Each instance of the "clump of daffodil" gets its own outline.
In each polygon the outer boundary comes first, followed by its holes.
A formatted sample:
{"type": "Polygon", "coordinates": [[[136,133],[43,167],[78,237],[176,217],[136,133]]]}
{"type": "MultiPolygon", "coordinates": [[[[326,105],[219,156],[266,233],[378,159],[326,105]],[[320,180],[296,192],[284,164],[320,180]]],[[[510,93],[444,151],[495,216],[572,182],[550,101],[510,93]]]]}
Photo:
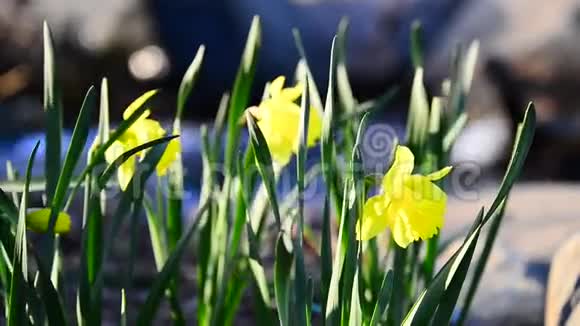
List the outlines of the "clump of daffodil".
{"type": "MultiPolygon", "coordinates": [[[[299,130],[301,114],[301,107],[296,103],[302,94],[302,90],[303,86],[299,83],[293,87],[283,88],[285,81],[285,76],[280,76],[271,82],[268,91],[268,97],[261,102],[258,107],[254,106],[249,109],[251,113],[258,121],[258,126],[263,134],[274,161],[280,165],[286,165],[289,161],[293,153],[298,152],[299,142],[299,130]]],[[[321,112],[317,108],[311,107],[309,117],[307,146],[312,147],[321,136],[322,124],[321,112]]]]}
{"type": "Polygon", "coordinates": [[[368,199],[364,206],[362,218],[357,221],[356,231],[358,240],[368,240],[383,232],[386,228],[390,228],[393,239],[401,247],[406,248],[410,243],[419,239],[427,239],[438,233],[439,229],[443,226],[447,199],[446,195],[433,181],[440,180],[451,171],[451,167],[447,167],[427,175],[412,174],[414,166],[414,157],[410,149],[404,146],[397,146],[393,164],[382,180],[382,190],[380,194],[368,199]]]}
{"type": "MultiPolygon", "coordinates": [[[[27,214],[26,219],[26,223],[27,227],[33,231],[37,232],[42,233],[47,231],[49,222],[51,209],[49,208],[43,208],[27,214]]],[[[56,222],[54,228],[54,232],[58,234],[63,234],[69,232],[71,227],[71,219],[69,215],[64,212],[60,212],[57,216],[56,222]]]]}
{"type": "MultiPolygon", "coordinates": [[[[134,123],[131,127],[126,130],[105,152],[105,158],[108,163],[111,163],[125,152],[143,144],[162,137],[166,135],[166,131],[162,127],[158,121],[148,118],[151,112],[147,109],[134,123]]],[[[159,176],[165,175],[170,165],[178,156],[181,150],[181,146],[178,139],[174,139],[169,142],[165,151],[158,163],[156,167],[156,171],[159,176]]],[[[137,159],[142,159],[145,153],[143,151],[138,154],[132,156],[119,166],[117,170],[118,181],[122,190],[125,190],[132,177],[135,172],[137,159]]],[[[135,110],[137,110],[144,98],[149,97],[151,93],[146,93],[127,107],[123,114],[123,119],[128,119],[135,110]]]]}

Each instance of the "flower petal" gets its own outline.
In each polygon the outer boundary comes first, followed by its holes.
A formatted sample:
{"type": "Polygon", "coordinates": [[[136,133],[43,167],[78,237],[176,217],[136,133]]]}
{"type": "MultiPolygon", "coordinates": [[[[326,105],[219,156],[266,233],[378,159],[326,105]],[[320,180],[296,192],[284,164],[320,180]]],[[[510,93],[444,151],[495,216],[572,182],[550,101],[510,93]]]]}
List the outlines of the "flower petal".
{"type": "Polygon", "coordinates": [[[278,96],[282,99],[286,101],[293,102],[297,100],[301,95],[302,94],[303,84],[299,83],[293,87],[283,88],[280,92],[278,96]]]}
{"type": "Polygon", "coordinates": [[[283,87],[285,82],[285,77],[283,76],[279,76],[271,82],[268,89],[268,92],[271,98],[275,98],[280,96],[283,87]]]}
{"type": "Polygon", "coordinates": [[[382,184],[384,191],[389,191],[389,188],[396,186],[398,177],[407,176],[411,174],[413,170],[414,166],[414,155],[408,147],[398,145],[395,151],[395,157],[393,162],[390,168],[386,174],[383,180],[382,184]]]}
{"type": "Polygon", "coordinates": [[[262,102],[261,106],[262,119],[258,121],[258,125],[264,136],[273,159],[279,164],[283,165],[287,164],[291,157],[294,148],[295,142],[298,137],[298,129],[300,117],[300,109],[295,103],[269,99],[262,102]]]}
{"type": "Polygon", "coordinates": [[[392,222],[389,226],[391,230],[391,232],[393,239],[400,247],[405,248],[411,243],[419,238],[416,232],[413,232],[413,228],[404,210],[402,210],[399,206],[395,205],[392,209],[393,214],[392,222]]]}
{"type": "Polygon", "coordinates": [[[379,234],[385,231],[385,229],[389,226],[391,218],[387,214],[389,202],[385,200],[385,197],[381,195],[377,195],[368,199],[363,208],[363,216],[356,222],[356,235],[358,240],[366,241],[375,237],[379,234]]]}
{"type": "Polygon", "coordinates": [[[402,198],[393,199],[393,206],[396,207],[396,216],[391,227],[395,241],[400,246],[404,248],[411,242],[420,239],[427,239],[438,233],[444,223],[444,217],[446,206],[447,196],[440,188],[432,183],[426,176],[414,175],[405,178],[404,182],[405,190],[402,198]]]}
{"type": "Polygon", "coordinates": [[[167,132],[163,129],[158,121],[151,119],[142,119],[129,128],[128,132],[133,133],[137,141],[136,147],[153,140],[163,137],[167,132]]]}
{"type": "Polygon", "coordinates": [[[181,154],[181,145],[179,139],[172,139],[168,144],[156,167],[156,171],[159,176],[164,176],[167,172],[168,169],[171,165],[181,154]]]}
{"type": "Polygon", "coordinates": [[[446,176],[451,172],[452,168],[451,166],[447,166],[437,171],[427,175],[426,178],[427,178],[432,181],[436,181],[441,179],[446,176]]]}
{"type": "Polygon", "coordinates": [[[117,172],[118,181],[120,188],[124,191],[126,190],[129,183],[131,179],[135,172],[136,167],[136,163],[135,154],[129,158],[122,164],[118,167],[117,172]]]}
{"type": "Polygon", "coordinates": [[[322,116],[321,111],[312,106],[310,109],[309,121],[308,132],[308,146],[310,147],[314,146],[321,136],[322,130],[322,116]]]}
{"type": "MultiPolygon", "coordinates": [[[[127,107],[123,113],[123,119],[125,120],[127,119],[152,96],[156,94],[158,90],[152,90],[145,93],[135,100],[127,107]]],[[[150,111],[146,110],[140,117],[139,119],[142,119],[147,117],[150,115],[150,111]]]]}
{"type": "MultiPolygon", "coordinates": [[[[51,208],[44,208],[27,214],[26,219],[27,227],[36,232],[42,233],[47,231],[50,217],[51,208]]],[[[58,234],[68,233],[71,228],[71,218],[67,213],[63,212],[59,212],[54,228],[54,232],[58,234]]]]}

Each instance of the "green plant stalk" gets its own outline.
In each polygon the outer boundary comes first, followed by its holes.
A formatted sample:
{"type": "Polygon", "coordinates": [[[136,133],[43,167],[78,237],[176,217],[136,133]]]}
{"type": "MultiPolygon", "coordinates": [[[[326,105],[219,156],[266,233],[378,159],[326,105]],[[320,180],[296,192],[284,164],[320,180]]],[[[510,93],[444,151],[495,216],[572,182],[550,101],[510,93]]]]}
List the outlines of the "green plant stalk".
{"type": "Polygon", "coordinates": [[[41,239],[42,243],[41,249],[44,255],[41,255],[42,263],[46,265],[47,270],[52,270],[52,267],[55,248],[54,237],[55,237],[54,230],[58,214],[63,208],[65,196],[75,168],[81,156],[83,150],[87,141],[90,124],[90,120],[94,107],[96,107],[96,93],[94,87],[91,85],[83,101],[79,115],[78,115],[62,169],[59,174],[53,198],[49,201],[51,209],[47,231],[41,239]]]}
{"type": "Polygon", "coordinates": [[[406,305],[405,284],[405,270],[407,254],[406,249],[400,248],[394,241],[390,241],[395,253],[393,265],[394,266],[393,275],[393,283],[391,299],[389,303],[388,318],[388,325],[400,325],[403,317],[403,310],[406,305]]]}
{"type": "Polygon", "coordinates": [[[210,262],[212,255],[216,249],[212,240],[213,228],[215,223],[214,212],[215,214],[214,204],[210,201],[213,191],[215,179],[212,169],[213,164],[212,161],[213,155],[210,154],[210,148],[207,129],[206,125],[202,125],[200,131],[202,142],[202,150],[201,154],[202,160],[202,183],[200,199],[201,201],[210,203],[206,212],[200,216],[201,219],[199,225],[197,250],[198,264],[198,287],[201,293],[199,296],[199,302],[197,312],[197,320],[200,325],[209,325],[211,316],[210,306],[211,307],[213,282],[212,277],[212,271],[210,268],[210,262]]]}
{"type": "MultiPolygon", "coordinates": [[[[183,162],[180,150],[177,158],[171,165],[168,172],[168,179],[167,218],[166,228],[168,251],[172,253],[182,234],[182,216],[183,184],[183,162]]],[[[178,93],[176,114],[173,127],[173,134],[181,134],[181,122],[183,113],[190,94],[197,80],[202,63],[205,51],[205,47],[201,45],[183,77],[178,93]]],[[[178,294],[179,282],[179,272],[172,281],[168,291],[169,300],[171,307],[171,317],[176,325],[182,325],[185,323],[182,310],[179,304],[178,294]]]]}
{"type": "Polygon", "coordinates": [[[43,64],[44,76],[44,110],[47,115],[47,121],[45,135],[45,159],[46,193],[48,203],[52,202],[57,186],[59,175],[61,169],[62,107],[57,82],[53,42],[51,32],[46,21],[43,24],[44,66],[43,64]]]}
{"type": "Polygon", "coordinates": [[[31,173],[33,164],[39,144],[37,141],[28,161],[24,191],[22,195],[19,211],[18,221],[14,244],[13,260],[12,264],[13,268],[12,277],[10,283],[7,309],[6,326],[16,326],[25,324],[26,314],[25,310],[26,302],[25,285],[28,281],[28,263],[26,233],[26,213],[29,201],[29,186],[31,173]]]}
{"type": "MultiPolygon", "coordinates": [[[[256,67],[257,57],[261,42],[261,30],[259,17],[255,16],[252,22],[244,51],[231,96],[228,115],[228,130],[226,143],[224,169],[224,181],[216,220],[214,228],[215,247],[212,244],[212,250],[216,251],[210,256],[209,267],[213,272],[215,276],[214,287],[217,288],[217,302],[223,302],[226,292],[225,271],[228,239],[227,236],[228,218],[230,214],[230,198],[235,177],[234,172],[234,164],[235,152],[240,140],[240,126],[239,122],[244,110],[247,106],[248,101],[256,67]]],[[[218,306],[213,311],[211,319],[214,321],[221,317],[220,312],[221,308],[218,306]]]]}
{"type": "Polygon", "coordinates": [[[294,293],[296,310],[295,315],[297,325],[306,325],[306,321],[311,318],[307,315],[308,307],[306,304],[306,275],[304,261],[304,250],[303,246],[304,236],[304,200],[305,178],[305,168],[307,152],[307,147],[308,131],[310,111],[310,98],[308,90],[309,86],[308,76],[303,77],[305,81],[303,86],[301,108],[301,118],[298,132],[300,141],[297,156],[297,182],[298,196],[297,205],[298,211],[297,218],[297,233],[294,242],[294,261],[295,272],[294,293]]]}
{"type": "Polygon", "coordinates": [[[468,318],[471,305],[476,293],[490,254],[496,239],[498,231],[504,216],[506,204],[509,198],[509,194],[504,201],[499,207],[497,214],[491,218],[491,223],[482,252],[478,260],[464,300],[463,306],[461,307],[460,314],[455,325],[458,326],[462,326],[468,318]]]}

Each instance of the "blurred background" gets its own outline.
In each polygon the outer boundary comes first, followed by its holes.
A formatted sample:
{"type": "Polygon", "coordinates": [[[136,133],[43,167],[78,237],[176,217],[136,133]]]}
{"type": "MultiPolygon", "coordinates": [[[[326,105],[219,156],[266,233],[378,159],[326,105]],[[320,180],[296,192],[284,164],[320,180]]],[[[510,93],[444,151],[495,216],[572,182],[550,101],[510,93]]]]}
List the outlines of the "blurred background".
{"type": "Polygon", "coordinates": [[[325,89],[330,43],[342,16],[350,17],[350,31],[348,37],[349,73],[355,94],[359,100],[376,97],[393,85],[401,86],[398,104],[386,109],[389,113],[401,112],[403,120],[412,72],[409,55],[409,32],[411,23],[418,18],[423,23],[426,58],[426,81],[433,94],[438,94],[441,81],[449,72],[450,55],[457,45],[480,39],[480,56],[469,106],[472,127],[467,141],[460,142],[456,153],[460,159],[472,159],[491,165],[505,155],[515,121],[519,119],[528,100],[536,101],[541,128],[528,176],[538,178],[579,179],[580,174],[575,167],[579,164],[580,120],[577,91],[580,87],[580,2],[571,0],[556,0],[549,3],[537,0],[439,0],[435,1],[417,0],[291,0],[287,1],[123,0],[1,0],[0,6],[0,111],[4,120],[0,140],[11,142],[15,135],[36,131],[43,127],[42,94],[42,20],[47,20],[54,33],[59,77],[63,90],[66,125],[71,126],[87,88],[106,76],[110,80],[112,117],[119,117],[123,108],[146,89],[159,88],[163,90],[157,114],[170,120],[174,112],[174,98],[179,81],[199,45],[206,44],[207,50],[201,75],[186,114],[190,122],[206,121],[214,117],[221,94],[232,86],[252,15],[260,14],[263,25],[263,41],[254,96],[259,97],[263,83],[281,74],[292,75],[298,59],[291,32],[294,26],[301,31],[309,60],[320,88],[325,89]],[[489,149],[474,151],[473,141],[489,149]],[[483,136],[488,129],[493,131],[494,137],[483,136]]]}
{"type": "MultiPolygon", "coordinates": [[[[186,111],[187,126],[184,136],[186,164],[196,165],[199,161],[198,124],[213,120],[221,95],[232,86],[252,16],[258,14],[262,19],[263,37],[252,103],[257,103],[265,82],[279,75],[293,76],[298,57],[291,31],[293,27],[300,29],[311,68],[320,89],[325,90],[331,41],[343,16],[349,17],[348,52],[348,71],[355,96],[361,101],[379,96],[392,86],[401,87],[396,99],[385,111],[384,120],[396,126],[404,125],[409,90],[413,74],[409,51],[409,33],[412,22],[418,19],[423,23],[426,64],[426,83],[431,95],[440,94],[440,84],[450,71],[450,57],[456,46],[480,39],[480,53],[468,106],[470,120],[451,157],[457,162],[474,162],[484,170],[483,177],[497,181],[507,161],[515,125],[530,99],[536,103],[539,126],[523,177],[529,181],[541,181],[516,188],[508,215],[512,216],[498,244],[501,251],[489,267],[503,270],[503,276],[488,280],[475,305],[482,320],[493,320],[486,313],[511,317],[515,313],[525,326],[542,319],[547,272],[553,251],[572,231],[580,229],[577,219],[579,187],[573,182],[580,179],[580,0],[341,0],[212,0],[0,0],[0,111],[3,121],[0,131],[0,163],[10,158],[18,165],[25,161],[44,124],[42,104],[42,21],[47,20],[53,32],[59,80],[62,88],[65,126],[72,127],[84,95],[90,85],[97,85],[102,77],[108,77],[111,97],[111,118],[118,121],[125,106],[145,91],[154,88],[163,89],[153,113],[165,121],[171,121],[175,111],[175,97],[180,80],[200,44],[206,44],[206,53],[201,74],[186,111]]],[[[489,203],[492,192],[483,191],[475,202],[456,201],[450,207],[449,225],[458,230],[480,203],[489,203]]]]}

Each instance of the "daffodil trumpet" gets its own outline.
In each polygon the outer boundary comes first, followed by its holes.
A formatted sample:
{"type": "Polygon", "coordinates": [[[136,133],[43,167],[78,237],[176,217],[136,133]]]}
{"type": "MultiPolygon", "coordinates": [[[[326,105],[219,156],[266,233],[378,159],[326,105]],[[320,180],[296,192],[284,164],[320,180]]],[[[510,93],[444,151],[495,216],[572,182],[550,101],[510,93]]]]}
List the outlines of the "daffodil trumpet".
{"type": "Polygon", "coordinates": [[[367,200],[364,206],[362,215],[357,222],[356,230],[357,240],[370,240],[388,228],[394,240],[400,247],[405,248],[411,243],[419,239],[426,240],[437,234],[444,224],[444,216],[446,208],[447,196],[434,182],[443,178],[453,169],[449,166],[427,175],[412,174],[414,167],[414,155],[408,147],[402,146],[396,146],[394,162],[385,175],[382,181],[380,194],[372,197],[367,200]]]}
{"type": "MultiPolygon", "coordinates": [[[[157,120],[149,118],[151,110],[147,110],[105,151],[105,159],[109,164],[113,163],[116,159],[124,153],[136,147],[165,136],[166,132],[157,120]]],[[[181,152],[181,144],[177,137],[169,142],[165,151],[159,161],[156,167],[156,171],[159,176],[165,175],[169,167],[179,156],[181,152]]],[[[133,155],[118,167],[117,172],[117,178],[121,189],[125,191],[136,169],[137,159],[142,159],[145,153],[143,150],[141,153],[133,155]]],[[[123,119],[128,119],[137,109],[142,102],[141,98],[150,96],[146,93],[129,105],[123,114],[123,119]]]]}
{"type": "MultiPolygon", "coordinates": [[[[300,106],[296,103],[302,94],[303,85],[299,83],[293,87],[284,88],[285,76],[280,76],[273,80],[270,84],[267,97],[257,106],[250,107],[248,110],[258,121],[258,126],[264,136],[273,159],[278,165],[283,166],[289,162],[293,154],[297,153],[300,141],[299,138],[299,131],[301,111],[300,106]]],[[[311,106],[308,127],[308,132],[307,147],[313,147],[320,138],[322,129],[322,115],[319,109],[311,106]]]]}

